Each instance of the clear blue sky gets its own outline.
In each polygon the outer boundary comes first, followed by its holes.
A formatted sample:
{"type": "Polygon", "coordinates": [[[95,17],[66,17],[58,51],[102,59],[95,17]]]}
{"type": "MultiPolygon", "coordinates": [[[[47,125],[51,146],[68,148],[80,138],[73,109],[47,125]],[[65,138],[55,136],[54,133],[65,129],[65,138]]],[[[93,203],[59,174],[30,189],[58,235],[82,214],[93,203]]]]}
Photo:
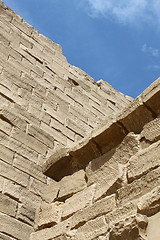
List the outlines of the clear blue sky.
{"type": "Polygon", "coordinates": [[[68,62],[84,70],[96,80],[102,79],[110,83],[115,89],[135,98],[147,87],[160,76],[160,0],[37,0],[4,0],[5,4],[10,7],[20,15],[40,32],[62,46],[64,55],[67,57],[68,62]]]}

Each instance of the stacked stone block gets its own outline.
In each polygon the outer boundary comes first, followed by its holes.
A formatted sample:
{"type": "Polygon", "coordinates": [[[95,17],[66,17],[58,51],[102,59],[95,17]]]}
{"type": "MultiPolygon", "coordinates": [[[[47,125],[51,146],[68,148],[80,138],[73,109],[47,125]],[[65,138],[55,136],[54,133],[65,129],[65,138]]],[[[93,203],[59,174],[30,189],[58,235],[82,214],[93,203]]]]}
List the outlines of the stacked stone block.
{"type": "Polygon", "coordinates": [[[36,214],[35,223],[35,233],[32,233],[30,239],[35,240],[43,239],[44,240],[117,240],[159,240],[160,232],[159,226],[160,222],[160,77],[135,100],[121,112],[111,117],[105,121],[87,137],[79,142],[69,149],[62,149],[61,154],[55,154],[48,159],[43,168],[45,173],[50,175],[53,179],[57,179],[57,175],[55,170],[62,169],[67,164],[70,171],[62,171],[61,180],[53,182],[45,187],[42,194],[42,203],[36,214]],[[96,146],[99,152],[93,150],[93,143],[97,144],[96,146]],[[89,162],[86,162],[86,155],[89,162]],[[84,166],[80,170],[80,166],[84,166]]]}
{"type": "Polygon", "coordinates": [[[101,122],[104,117],[120,110],[128,104],[132,99],[116,91],[108,84],[101,80],[97,83],[88,75],[77,67],[71,66],[63,55],[61,47],[42,35],[26,22],[19,16],[0,1],[0,225],[1,239],[29,239],[29,235],[33,230],[33,224],[35,215],[35,211],[39,206],[41,202],[41,191],[47,183],[51,181],[42,172],[42,163],[57,149],[63,146],[68,146],[81,139],[89,133],[95,126],[101,122]]]}

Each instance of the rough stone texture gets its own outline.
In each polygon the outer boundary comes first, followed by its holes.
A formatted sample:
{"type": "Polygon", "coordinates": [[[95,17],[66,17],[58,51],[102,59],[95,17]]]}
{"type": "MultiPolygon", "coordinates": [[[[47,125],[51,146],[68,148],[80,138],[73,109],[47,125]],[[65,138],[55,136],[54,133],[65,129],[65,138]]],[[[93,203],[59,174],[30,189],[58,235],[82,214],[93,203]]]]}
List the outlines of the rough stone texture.
{"type": "MultiPolygon", "coordinates": [[[[6,204],[10,202],[8,211],[2,199],[1,210],[22,222],[25,227],[33,225],[35,210],[41,203],[41,193],[48,181],[47,177],[42,174],[42,164],[52,155],[55,150],[68,147],[87,136],[105,117],[113,113],[118,112],[130,103],[132,99],[117,91],[113,87],[102,80],[97,83],[86,73],[80,69],[69,64],[63,55],[61,46],[53,42],[49,39],[41,34],[10,9],[0,0],[0,167],[1,171],[0,176],[0,191],[6,200],[6,204]],[[30,197],[36,201],[31,205],[30,197]]],[[[79,166],[72,162],[74,170],[80,170],[79,174],[63,180],[61,184],[53,184],[50,188],[54,187],[55,190],[50,197],[43,193],[42,198],[49,202],[53,202],[56,198],[62,201],[85,188],[86,184],[85,174],[83,170],[83,165],[79,166]]],[[[70,169],[66,166],[60,170],[55,169],[56,177],[58,181],[64,177],[63,171],[67,171],[71,176],[70,169]]],[[[1,238],[5,239],[20,238],[3,233],[1,238]]],[[[84,160],[85,165],[89,157],[93,151],[90,151],[84,160]]],[[[92,145],[95,152],[96,147],[94,143],[92,145]]]]}
{"type": "Polygon", "coordinates": [[[15,13],[0,1],[0,166],[1,170],[0,177],[0,238],[6,240],[20,239],[43,240],[77,240],[81,239],[106,240],[144,240],[157,239],[159,228],[155,222],[159,223],[160,200],[159,196],[160,178],[160,126],[160,77],[135,100],[118,92],[110,85],[102,80],[96,82],[88,75],[77,67],[71,66],[63,55],[61,47],[42,35],[15,13]],[[33,224],[36,231],[33,233],[33,224]]]}
{"type": "MultiPolygon", "coordinates": [[[[31,239],[65,239],[76,240],[80,239],[107,240],[139,240],[158,239],[159,229],[158,225],[153,223],[159,220],[160,202],[159,194],[160,182],[159,123],[159,116],[148,107],[153,99],[158,100],[154,95],[158,95],[160,81],[158,80],[149,87],[151,89],[155,86],[154,94],[147,98],[147,107],[143,93],[126,108],[120,113],[111,116],[105,120],[86,137],[70,148],[63,148],[62,151],[55,152],[44,165],[45,172],[47,175],[47,167],[54,179],[55,175],[55,169],[59,169],[67,166],[67,171],[62,170],[62,175],[65,174],[65,177],[57,183],[53,182],[44,189],[43,199],[46,201],[64,201],[61,222],[47,230],[47,228],[40,230],[35,233],[31,234],[31,239]],[[67,181],[73,177],[76,183],[76,171],[74,174],[74,165],[83,165],[84,170],[77,172],[77,174],[82,171],[85,179],[84,189],[77,193],[74,186],[74,191],[72,191],[72,196],[65,194],[64,198],[57,198],[57,192],[66,185],[67,181]],[[90,188],[94,186],[94,193],[88,207],[85,200],[90,196],[90,188]],[[69,172],[73,174],[70,177],[69,172]]],[[[160,107],[157,102],[156,109],[156,113],[160,107]]],[[[79,181],[77,181],[77,190],[79,187],[79,181]]]]}

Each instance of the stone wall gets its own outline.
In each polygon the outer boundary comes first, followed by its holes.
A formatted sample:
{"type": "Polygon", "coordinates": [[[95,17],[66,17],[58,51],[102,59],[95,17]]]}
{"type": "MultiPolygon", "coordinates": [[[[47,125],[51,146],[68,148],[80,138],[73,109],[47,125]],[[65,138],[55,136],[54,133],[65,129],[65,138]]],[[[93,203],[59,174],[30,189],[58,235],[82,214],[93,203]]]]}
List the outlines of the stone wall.
{"type": "Polygon", "coordinates": [[[29,239],[29,235],[33,230],[33,225],[35,210],[41,203],[41,191],[48,182],[50,182],[49,178],[42,174],[42,165],[52,154],[55,150],[64,146],[70,146],[90,133],[94,127],[101,122],[103,118],[111,114],[120,110],[133,100],[118,92],[108,84],[101,80],[96,83],[91,77],[81,70],[69,64],[63,55],[61,47],[42,35],[26,22],[19,16],[0,1],[0,233],[0,239],[29,239]]]}
{"type": "Polygon", "coordinates": [[[42,194],[42,205],[37,209],[34,228],[36,232],[31,234],[31,240],[101,240],[159,240],[160,234],[159,226],[160,220],[160,77],[135,100],[127,107],[119,113],[109,117],[97,128],[92,131],[92,133],[69,149],[67,148],[57,152],[47,160],[43,168],[45,173],[55,179],[57,178],[56,169],[62,172],[60,181],[51,183],[44,188],[42,194]],[[69,168],[64,171],[65,165],[69,168]]]}

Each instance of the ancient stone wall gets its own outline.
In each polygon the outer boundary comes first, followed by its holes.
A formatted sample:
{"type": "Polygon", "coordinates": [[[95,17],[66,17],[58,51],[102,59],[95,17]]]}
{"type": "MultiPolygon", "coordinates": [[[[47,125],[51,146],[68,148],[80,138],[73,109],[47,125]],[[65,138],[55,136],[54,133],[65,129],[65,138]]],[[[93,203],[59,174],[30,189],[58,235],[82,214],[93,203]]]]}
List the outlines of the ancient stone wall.
{"type": "Polygon", "coordinates": [[[60,181],[51,183],[43,189],[42,196],[43,201],[36,214],[35,223],[35,233],[31,233],[31,240],[101,240],[160,240],[160,230],[159,226],[160,222],[160,77],[135,100],[121,112],[107,118],[98,128],[93,130],[92,133],[69,149],[66,147],[52,155],[44,165],[43,169],[45,173],[54,179],[58,178],[55,169],[62,173],[60,181]],[[65,165],[69,168],[64,171],[65,165]]]}
{"type": "Polygon", "coordinates": [[[33,224],[35,212],[41,202],[41,191],[50,179],[42,174],[42,165],[52,154],[55,150],[64,146],[70,146],[91,132],[92,129],[101,122],[104,117],[120,110],[133,100],[116,91],[108,84],[101,80],[97,83],[83,71],[69,64],[63,55],[61,47],[39,33],[19,16],[0,1],[0,233],[0,239],[29,239],[29,235],[33,230],[33,224]]]}

